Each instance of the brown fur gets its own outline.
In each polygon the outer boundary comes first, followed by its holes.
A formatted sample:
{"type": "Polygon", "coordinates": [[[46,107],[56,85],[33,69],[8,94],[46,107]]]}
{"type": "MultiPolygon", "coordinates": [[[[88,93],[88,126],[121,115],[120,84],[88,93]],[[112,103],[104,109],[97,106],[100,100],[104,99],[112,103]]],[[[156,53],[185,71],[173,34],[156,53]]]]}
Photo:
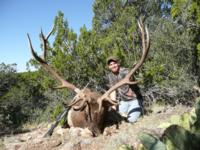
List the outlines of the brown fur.
{"type": "MultiPolygon", "coordinates": [[[[69,111],[68,116],[68,120],[67,120],[70,127],[76,127],[85,128],[89,128],[92,132],[94,136],[96,136],[103,132],[103,124],[105,115],[107,110],[108,110],[109,104],[104,102],[99,112],[99,104],[97,101],[97,99],[102,95],[89,89],[85,89],[83,93],[87,96],[84,98],[88,98],[91,100],[87,102],[87,103],[81,110],[77,110],[73,109],[73,106],[69,111]]],[[[80,105],[82,101],[76,103],[75,106],[79,106],[80,105]]]]}

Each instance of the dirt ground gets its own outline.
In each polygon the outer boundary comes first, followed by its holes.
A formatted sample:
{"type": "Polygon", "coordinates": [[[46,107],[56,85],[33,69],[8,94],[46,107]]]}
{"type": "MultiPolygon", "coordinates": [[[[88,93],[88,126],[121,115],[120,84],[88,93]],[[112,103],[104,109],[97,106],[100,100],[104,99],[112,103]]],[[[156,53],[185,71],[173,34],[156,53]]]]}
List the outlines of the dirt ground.
{"type": "Polygon", "coordinates": [[[137,137],[139,132],[143,132],[143,131],[152,133],[158,135],[162,135],[163,129],[157,128],[161,123],[166,122],[170,119],[170,116],[175,115],[180,115],[185,112],[190,111],[191,108],[182,105],[178,105],[174,107],[168,106],[156,106],[152,108],[153,112],[140,118],[137,122],[133,124],[122,122],[117,130],[115,125],[110,127],[106,128],[103,134],[97,137],[91,137],[90,132],[86,129],[80,129],[76,128],[64,129],[58,126],[54,131],[53,135],[47,138],[43,138],[43,136],[47,131],[49,129],[50,125],[45,124],[41,124],[37,126],[29,132],[21,134],[12,135],[3,137],[0,141],[0,149],[11,150],[112,150],[119,150],[120,145],[126,144],[134,147],[138,145],[139,141],[137,137]]]}

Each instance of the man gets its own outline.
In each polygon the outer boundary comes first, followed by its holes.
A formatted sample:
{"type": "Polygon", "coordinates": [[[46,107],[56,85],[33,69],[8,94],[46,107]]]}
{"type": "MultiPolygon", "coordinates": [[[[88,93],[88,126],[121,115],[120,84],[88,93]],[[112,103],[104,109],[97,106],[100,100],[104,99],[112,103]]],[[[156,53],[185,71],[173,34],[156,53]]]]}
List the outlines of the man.
{"type": "MultiPolygon", "coordinates": [[[[119,100],[119,104],[118,109],[119,113],[124,117],[127,117],[127,120],[132,123],[136,121],[138,119],[142,112],[142,108],[141,103],[142,97],[140,93],[139,87],[136,85],[123,85],[115,91],[110,94],[110,96],[112,99],[119,100]]],[[[107,59],[108,70],[109,68],[110,72],[107,77],[108,79],[109,85],[107,86],[111,87],[112,86],[122,79],[128,74],[129,70],[120,66],[120,64],[119,60],[115,57],[112,56],[107,59]]]]}

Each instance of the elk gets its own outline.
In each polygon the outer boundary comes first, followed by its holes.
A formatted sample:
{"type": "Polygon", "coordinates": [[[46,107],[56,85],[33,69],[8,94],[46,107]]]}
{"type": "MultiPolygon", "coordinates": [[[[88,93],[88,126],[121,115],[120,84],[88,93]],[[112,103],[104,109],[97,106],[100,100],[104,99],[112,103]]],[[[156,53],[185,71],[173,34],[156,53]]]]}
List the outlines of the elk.
{"type": "Polygon", "coordinates": [[[104,124],[104,118],[107,112],[109,107],[118,104],[117,100],[115,100],[111,99],[109,95],[115,90],[123,85],[128,84],[136,84],[139,82],[137,81],[132,81],[131,76],[141,67],[144,62],[148,52],[150,45],[149,33],[147,27],[143,23],[142,19],[139,19],[138,22],[139,29],[141,34],[142,44],[142,55],[140,59],[134,66],[130,71],[124,78],[109,89],[103,94],[101,94],[95,91],[89,90],[91,89],[85,88],[83,89],[78,92],[75,90],[77,87],[71,83],[67,81],[56,72],[53,68],[49,66],[45,59],[46,58],[47,44],[48,39],[50,36],[53,30],[46,36],[44,35],[42,31],[41,32],[41,38],[43,42],[44,57],[43,58],[38,56],[34,50],[31,41],[29,34],[27,34],[30,47],[33,57],[40,63],[42,67],[50,73],[52,77],[54,77],[57,81],[61,83],[58,87],[59,88],[67,88],[71,90],[76,92],[76,94],[72,101],[68,104],[69,110],[67,117],[67,120],[69,127],[76,127],[87,128],[92,132],[94,136],[98,135],[103,132],[104,124]]]}

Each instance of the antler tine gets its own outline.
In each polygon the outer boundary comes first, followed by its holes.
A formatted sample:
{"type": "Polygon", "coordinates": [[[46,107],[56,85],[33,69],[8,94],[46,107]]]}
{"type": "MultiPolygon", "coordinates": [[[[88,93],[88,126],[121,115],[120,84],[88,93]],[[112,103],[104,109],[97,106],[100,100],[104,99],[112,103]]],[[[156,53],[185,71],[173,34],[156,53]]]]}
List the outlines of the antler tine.
{"type": "Polygon", "coordinates": [[[47,50],[46,52],[47,48],[47,40],[44,35],[42,29],[41,30],[41,39],[43,43],[43,58],[46,62],[47,50]]]}
{"type": "Polygon", "coordinates": [[[41,28],[41,32],[42,38],[45,40],[43,41],[47,41],[53,32],[54,28],[53,26],[50,32],[49,32],[47,36],[46,37],[43,33],[43,30],[41,28]]]}
{"type": "Polygon", "coordinates": [[[54,30],[54,25],[51,30],[47,36],[46,35],[46,39],[47,41],[49,37],[50,37],[54,30]]]}
{"type": "MultiPolygon", "coordinates": [[[[39,62],[40,62],[40,63],[44,69],[48,71],[53,77],[61,83],[61,85],[56,88],[68,88],[72,90],[73,90],[77,87],[76,86],[68,82],[64,79],[56,72],[48,65],[46,61],[37,55],[33,48],[31,40],[29,34],[27,33],[28,38],[31,51],[34,58],[39,62]]],[[[44,35],[41,31],[43,41],[44,43],[44,45],[46,45],[46,41],[44,41],[48,39],[47,38],[46,39],[44,35]]],[[[44,50],[45,52],[47,48],[45,47],[47,46],[44,46],[44,50]]],[[[50,35],[49,33],[48,38],[50,35]]],[[[52,33],[51,31],[50,33],[52,33]]]]}
{"type": "MultiPolygon", "coordinates": [[[[109,97],[105,95],[106,96],[101,96],[103,97],[99,98],[97,102],[99,103],[99,110],[98,111],[100,112],[102,105],[103,100],[107,100],[109,102],[114,105],[117,105],[119,103],[115,100],[113,100],[109,97]]],[[[109,95],[109,94],[108,93],[108,95],[109,95]]]]}
{"type": "Polygon", "coordinates": [[[31,49],[32,54],[36,60],[38,60],[40,63],[45,64],[47,63],[35,53],[37,52],[35,52],[33,47],[32,44],[29,34],[27,33],[28,38],[30,47],[31,49]]]}
{"type": "Polygon", "coordinates": [[[141,16],[137,21],[140,31],[142,31],[143,30],[142,25],[141,16]]]}
{"type": "MultiPolygon", "coordinates": [[[[147,42],[146,45],[146,51],[148,51],[149,50],[150,46],[150,41],[149,32],[147,26],[145,25],[146,39],[147,39],[146,42],[147,42]]],[[[145,54],[147,55],[148,52],[145,54]]]]}
{"type": "Polygon", "coordinates": [[[51,35],[53,31],[54,28],[54,26],[46,37],[45,36],[43,33],[42,28],[41,31],[41,36],[43,44],[43,52],[44,50],[43,56],[44,60],[46,60],[47,52],[47,43],[48,39],[51,35]]]}

